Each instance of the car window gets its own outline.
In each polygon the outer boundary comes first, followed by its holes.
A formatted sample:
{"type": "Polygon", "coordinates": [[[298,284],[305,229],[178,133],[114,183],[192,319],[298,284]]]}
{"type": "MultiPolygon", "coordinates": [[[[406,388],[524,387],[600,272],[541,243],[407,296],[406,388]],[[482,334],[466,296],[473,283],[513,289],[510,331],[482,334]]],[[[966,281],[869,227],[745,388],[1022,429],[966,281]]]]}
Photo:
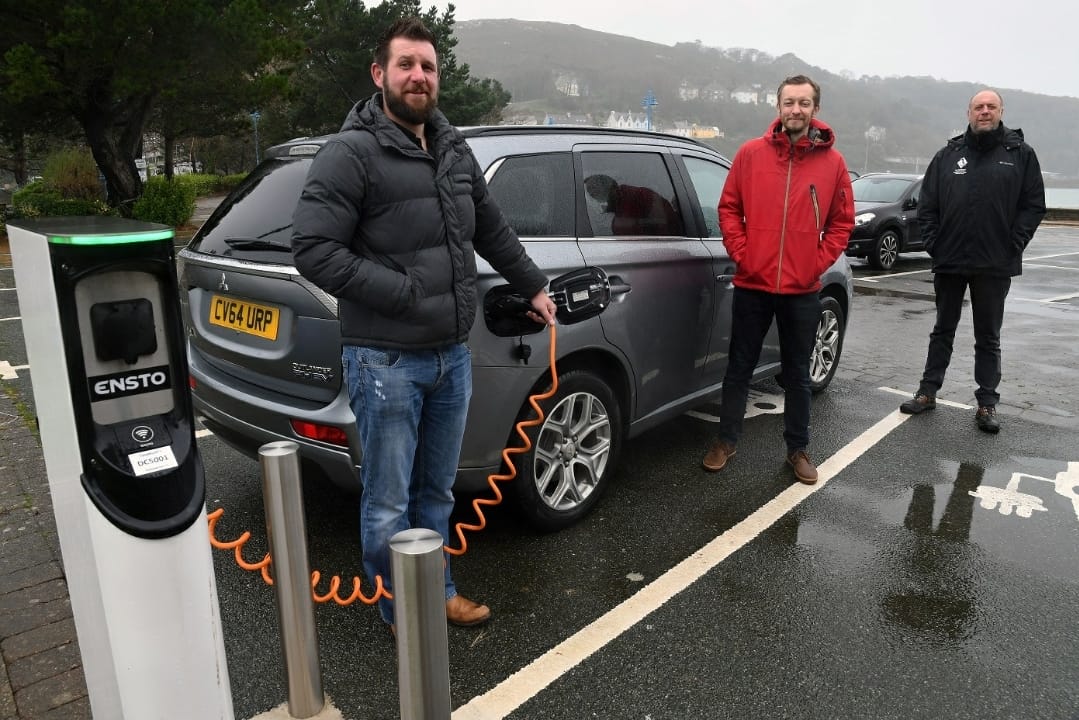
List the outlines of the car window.
{"type": "Polygon", "coordinates": [[[912,179],[875,176],[862,176],[852,183],[855,201],[865,202],[892,203],[898,202],[904,191],[908,189],[912,183],[912,179]]]}
{"type": "Polygon", "coordinates": [[[569,153],[550,153],[545,154],[511,157],[504,160],[489,182],[489,190],[509,223],[520,237],[573,237],[573,175],[572,158],[569,153]]]}
{"type": "Polygon", "coordinates": [[[587,215],[594,236],[683,236],[685,232],[672,181],[660,153],[586,152],[581,155],[587,215]]]}
{"type": "Polygon", "coordinates": [[[205,253],[259,261],[291,263],[292,214],[302,190],[311,158],[282,158],[266,161],[256,168],[204,224],[189,246],[193,249],[205,253]]]}
{"type": "Polygon", "coordinates": [[[718,206],[723,187],[729,172],[727,168],[717,163],[695,157],[685,156],[684,160],[693,190],[697,197],[703,214],[707,232],[707,237],[721,237],[721,233],[718,219],[718,206]]]}

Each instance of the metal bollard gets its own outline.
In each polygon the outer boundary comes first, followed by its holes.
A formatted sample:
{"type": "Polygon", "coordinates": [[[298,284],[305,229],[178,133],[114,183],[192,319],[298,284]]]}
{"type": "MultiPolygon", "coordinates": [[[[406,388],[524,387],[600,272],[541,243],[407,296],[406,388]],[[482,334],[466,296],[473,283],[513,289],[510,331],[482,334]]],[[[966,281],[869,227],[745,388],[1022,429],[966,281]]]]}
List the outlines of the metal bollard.
{"type": "Polygon", "coordinates": [[[397,533],[390,539],[391,565],[397,638],[401,719],[406,720],[449,720],[451,716],[446,609],[444,575],[443,537],[430,529],[414,528],[397,533]]]}
{"type": "Polygon", "coordinates": [[[319,713],[324,705],[324,701],[306,541],[306,532],[297,443],[289,441],[278,441],[265,444],[258,449],[263,478],[263,492],[270,551],[272,558],[271,570],[273,579],[287,680],[289,715],[295,718],[309,718],[319,713]]]}

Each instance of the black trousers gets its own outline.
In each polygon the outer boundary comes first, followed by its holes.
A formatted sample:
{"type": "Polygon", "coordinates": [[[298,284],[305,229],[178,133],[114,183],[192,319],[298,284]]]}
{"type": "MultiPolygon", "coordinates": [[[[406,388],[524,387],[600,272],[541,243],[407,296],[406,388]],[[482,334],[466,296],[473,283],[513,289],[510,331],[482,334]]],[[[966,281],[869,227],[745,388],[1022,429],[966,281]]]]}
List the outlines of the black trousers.
{"type": "Polygon", "coordinates": [[[750,382],[759,359],[764,340],[774,318],[777,325],[782,371],[785,389],[784,412],[784,436],[789,452],[807,449],[809,441],[811,398],[810,364],[822,307],[817,292],[794,295],[777,294],[735,287],[732,311],[732,330],[727,367],[723,383],[718,438],[735,445],[742,433],[750,382]]]}
{"type": "Polygon", "coordinates": [[[1000,331],[1002,326],[1005,301],[1011,285],[1011,278],[982,275],[971,275],[936,273],[933,278],[936,297],[936,322],[930,337],[926,363],[918,393],[935,396],[941,387],[952,355],[954,336],[961,314],[963,299],[969,286],[975,345],[974,377],[978,387],[974,394],[980,406],[995,406],[1000,399],[997,390],[1001,377],[1000,331]]]}

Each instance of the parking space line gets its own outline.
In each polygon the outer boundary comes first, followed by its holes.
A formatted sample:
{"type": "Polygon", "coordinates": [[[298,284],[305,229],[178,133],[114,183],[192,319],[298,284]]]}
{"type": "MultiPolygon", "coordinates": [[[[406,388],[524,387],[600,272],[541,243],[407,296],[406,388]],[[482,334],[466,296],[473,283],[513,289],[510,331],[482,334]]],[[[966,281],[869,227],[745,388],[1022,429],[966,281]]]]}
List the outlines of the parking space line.
{"type": "MultiPolygon", "coordinates": [[[[1079,251],[1073,251],[1071,252],[1059,253],[1037,256],[1031,256],[1024,259],[1024,268],[1026,263],[1035,262],[1043,260],[1061,257],[1069,257],[1079,255],[1079,251]]],[[[1067,269],[1075,269],[1073,268],[1064,268],[1067,269]]]]}
{"type": "Polygon", "coordinates": [[[1023,267],[1024,270],[1033,268],[1036,269],[1048,269],[1070,271],[1075,271],[1079,270],[1079,267],[1061,266],[1033,262],[1035,263],[1024,263],[1023,267]]]}
{"type": "Polygon", "coordinates": [[[619,605],[504,680],[486,693],[475,697],[452,714],[453,720],[496,720],[504,718],[582,662],[638,623],[748,543],[814,493],[910,417],[896,410],[862,433],[819,466],[819,482],[813,486],[795,483],[745,519],[707,544],[619,605]]]}
{"type": "MultiPolygon", "coordinates": [[[[966,410],[970,410],[975,408],[970,405],[943,399],[938,396],[936,399],[936,404],[966,410]]],[[[908,398],[912,396],[911,392],[894,388],[886,387],[877,387],[878,390],[908,398]]]]}
{"type": "Polygon", "coordinates": [[[930,272],[930,268],[924,268],[926,269],[915,270],[884,275],[877,275],[870,278],[869,277],[855,278],[855,281],[876,283],[882,280],[930,272]]]}
{"type": "Polygon", "coordinates": [[[21,316],[16,316],[14,317],[0,318],[0,322],[9,321],[14,321],[21,320],[21,316]]]}

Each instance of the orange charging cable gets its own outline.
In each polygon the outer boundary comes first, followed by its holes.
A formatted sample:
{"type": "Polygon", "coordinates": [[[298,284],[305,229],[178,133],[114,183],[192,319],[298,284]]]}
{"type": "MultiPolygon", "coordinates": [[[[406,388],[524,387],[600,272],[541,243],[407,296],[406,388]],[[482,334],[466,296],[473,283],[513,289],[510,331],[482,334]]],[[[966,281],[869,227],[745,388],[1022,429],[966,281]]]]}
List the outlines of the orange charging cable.
{"type": "MultiPolygon", "coordinates": [[[[460,549],[443,546],[446,553],[455,556],[462,556],[467,550],[467,542],[464,535],[465,531],[477,531],[486,528],[486,518],[481,507],[499,505],[504,498],[496,483],[514,479],[518,473],[510,455],[527,453],[533,445],[525,429],[541,424],[546,417],[539,403],[550,398],[557,392],[559,383],[556,366],[556,327],[552,324],[549,328],[550,336],[549,360],[552,382],[549,390],[529,397],[528,401],[535,413],[535,417],[518,422],[514,429],[523,442],[523,446],[507,447],[500,453],[509,470],[503,474],[492,473],[486,480],[494,494],[494,498],[474,498],[471,504],[478,518],[477,524],[456,523],[455,532],[460,542],[460,549]]],[[[320,604],[332,600],[340,606],[347,606],[358,600],[371,606],[382,597],[392,600],[394,596],[385,589],[382,577],[377,574],[374,579],[375,591],[369,598],[361,593],[361,579],[355,575],[352,579],[352,593],[345,598],[340,595],[341,578],[336,575],[332,576],[328,592],[321,595],[316,591],[322,575],[315,569],[311,574],[312,598],[320,604]]],[[[251,539],[251,532],[245,531],[234,541],[218,541],[215,532],[217,523],[225,511],[221,507],[208,515],[208,528],[211,545],[220,550],[232,550],[238,567],[250,571],[259,571],[265,583],[272,586],[273,581],[268,569],[272,562],[271,555],[267,552],[260,562],[250,563],[243,559],[242,548],[251,539]]]]}

